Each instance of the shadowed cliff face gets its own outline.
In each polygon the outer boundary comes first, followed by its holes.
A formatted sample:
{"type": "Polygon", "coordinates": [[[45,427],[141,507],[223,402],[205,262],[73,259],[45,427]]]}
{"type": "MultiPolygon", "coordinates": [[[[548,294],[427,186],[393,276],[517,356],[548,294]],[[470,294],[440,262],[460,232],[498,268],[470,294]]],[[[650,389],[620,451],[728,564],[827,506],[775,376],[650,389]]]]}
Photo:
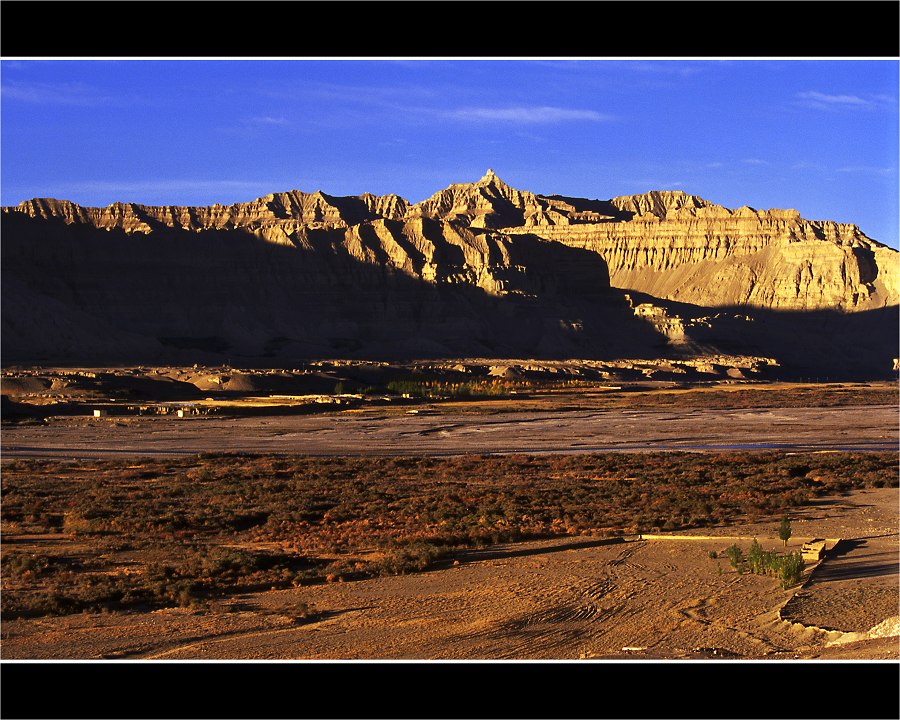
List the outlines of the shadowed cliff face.
{"type": "Polygon", "coordinates": [[[842,363],[888,372],[897,353],[898,253],[867,238],[855,226],[803,220],[795,211],[728,210],[681,192],[658,192],[603,201],[544,196],[510,188],[490,171],[477,183],[453,185],[414,206],[395,195],[346,197],[296,191],[272,194],[249,203],[201,208],[117,203],[106,208],[85,208],[63,200],[32,200],[2,211],[2,361],[194,362],[201,355],[249,362],[344,356],[392,358],[470,356],[614,358],[730,352],[774,357],[804,368],[807,361],[836,367],[842,363]]]}
{"type": "Polygon", "coordinates": [[[525,236],[514,238],[468,237],[437,222],[383,223],[345,229],[306,230],[291,244],[272,243],[244,230],[206,230],[195,232],[172,228],[130,233],[18,216],[4,218],[2,251],[3,361],[89,360],[133,361],[190,360],[194,352],[217,353],[233,359],[354,356],[388,358],[471,356],[654,356],[667,340],[647,324],[636,321],[622,295],[610,289],[605,264],[594,254],[525,236]]]}

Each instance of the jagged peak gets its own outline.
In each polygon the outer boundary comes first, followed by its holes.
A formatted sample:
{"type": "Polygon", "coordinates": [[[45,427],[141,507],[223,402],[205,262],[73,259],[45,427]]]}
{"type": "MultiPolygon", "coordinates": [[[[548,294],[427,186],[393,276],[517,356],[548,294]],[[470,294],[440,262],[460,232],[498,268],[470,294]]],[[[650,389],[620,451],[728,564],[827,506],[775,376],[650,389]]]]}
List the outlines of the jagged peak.
{"type": "Polygon", "coordinates": [[[446,187],[433,193],[431,197],[435,197],[447,192],[454,192],[475,190],[479,188],[486,188],[491,187],[504,190],[519,192],[510,186],[497,176],[493,169],[488,168],[487,172],[478,180],[474,182],[466,182],[452,183],[446,187]]]}
{"type": "Polygon", "coordinates": [[[476,184],[481,186],[485,185],[496,184],[505,185],[501,179],[497,176],[492,168],[488,168],[486,173],[484,175],[476,184]]]}

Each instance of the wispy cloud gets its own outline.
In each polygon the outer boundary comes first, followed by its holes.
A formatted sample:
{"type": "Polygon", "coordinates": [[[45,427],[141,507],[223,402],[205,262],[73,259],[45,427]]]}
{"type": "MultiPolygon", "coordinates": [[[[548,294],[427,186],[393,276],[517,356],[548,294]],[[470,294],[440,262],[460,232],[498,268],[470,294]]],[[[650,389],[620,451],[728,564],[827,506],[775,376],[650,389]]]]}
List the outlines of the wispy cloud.
{"type": "Polygon", "coordinates": [[[741,160],[744,164],[756,166],[769,165],[768,161],[756,158],[748,158],[741,160]]]}
{"type": "Polygon", "coordinates": [[[888,176],[896,172],[896,168],[888,167],[864,166],[846,166],[837,169],[837,172],[848,174],[862,174],[874,176],[888,176]]]}
{"type": "Polygon", "coordinates": [[[43,188],[37,195],[68,199],[74,199],[78,202],[100,203],[123,202],[162,202],[171,205],[175,196],[196,196],[221,195],[231,193],[247,194],[249,199],[252,194],[261,195],[271,192],[279,185],[270,181],[187,179],[160,179],[137,182],[94,181],[79,181],[55,185],[43,188]],[[83,197],[98,198],[85,201],[76,200],[83,197]]]}
{"type": "Polygon", "coordinates": [[[528,105],[515,103],[492,105],[472,98],[473,90],[463,84],[454,85],[428,86],[406,84],[373,86],[351,85],[316,82],[285,88],[273,88],[255,91],[266,97],[308,103],[338,103],[344,106],[337,121],[341,123],[371,122],[380,113],[391,113],[395,122],[409,123],[428,123],[437,120],[485,123],[500,123],[524,125],[554,124],[568,122],[600,122],[614,120],[613,116],[591,109],[564,107],[552,105],[528,105]]]}
{"type": "Polygon", "coordinates": [[[410,84],[394,85],[354,85],[324,82],[309,82],[288,86],[262,87],[254,88],[253,92],[263,97],[291,101],[344,102],[354,105],[371,105],[391,108],[400,106],[411,101],[421,101],[437,97],[439,93],[435,88],[410,84]]]}
{"type": "Polygon", "coordinates": [[[11,81],[4,83],[0,89],[3,99],[41,105],[55,105],[89,107],[112,106],[118,107],[148,104],[147,99],[135,94],[114,95],[93,86],[78,82],[56,83],[11,81]]]}
{"type": "Polygon", "coordinates": [[[638,73],[671,76],[688,77],[702,72],[702,66],[695,64],[686,64],[682,61],[625,61],[620,64],[630,70],[638,73]]]}
{"type": "Polygon", "coordinates": [[[865,109],[873,106],[872,102],[856,95],[840,94],[841,95],[823,93],[816,91],[807,91],[796,94],[796,98],[802,105],[816,109],[865,109]]]}
{"type": "Polygon", "coordinates": [[[289,125],[290,121],[286,118],[282,116],[276,116],[267,115],[263,116],[250,117],[247,122],[251,124],[265,126],[282,126],[289,125]]]}
{"type": "Polygon", "coordinates": [[[663,180],[657,177],[648,177],[644,178],[628,179],[621,182],[623,187],[636,188],[635,193],[639,193],[648,192],[654,190],[676,190],[684,187],[685,183],[680,180],[663,180]]]}
{"type": "Polygon", "coordinates": [[[597,65],[595,61],[586,61],[561,59],[559,60],[539,60],[533,61],[533,65],[539,67],[543,67],[560,70],[564,70],[568,71],[585,69],[594,70],[597,65]]]}
{"type": "Polygon", "coordinates": [[[519,124],[550,124],[577,121],[599,122],[611,120],[612,116],[592,110],[546,106],[515,106],[511,107],[474,107],[462,108],[447,112],[446,116],[455,120],[482,122],[499,122],[519,124]]]}
{"type": "Polygon", "coordinates": [[[1,91],[4,99],[37,104],[45,104],[91,106],[105,104],[113,99],[90,86],[80,83],[30,83],[12,82],[3,84],[1,91]]]}

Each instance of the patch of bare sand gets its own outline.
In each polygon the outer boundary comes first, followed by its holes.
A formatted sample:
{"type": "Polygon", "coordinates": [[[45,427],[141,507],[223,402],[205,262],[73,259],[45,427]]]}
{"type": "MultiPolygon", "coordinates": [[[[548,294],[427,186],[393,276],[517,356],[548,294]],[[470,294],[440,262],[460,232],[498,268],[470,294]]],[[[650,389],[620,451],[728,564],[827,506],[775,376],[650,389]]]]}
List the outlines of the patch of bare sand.
{"type": "Polygon", "coordinates": [[[496,546],[459,555],[459,564],[422,574],[310,586],[231,598],[232,612],[194,613],[179,609],[140,614],[80,615],[3,623],[3,658],[328,659],[395,659],[760,658],[899,659],[900,649],[890,621],[898,605],[897,489],[875,489],[823,500],[794,514],[789,551],[812,537],[839,537],[854,541],[834,560],[849,563],[850,573],[833,577],[826,572],[830,558],[814,570],[791,607],[796,589],[783,590],[773,578],[737,574],[724,559],[724,550],[735,541],[746,548],[755,536],[767,548],[779,548],[775,522],[709,530],[708,539],[605,541],[589,538],[569,538],[496,546]],[[294,619],[304,602],[321,613],[312,622],[297,624],[294,619]],[[867,632],[880,623],[883,637],[870,638],[867,632]],[[791,617],[783,621],[778,612],[787,603],[791,617]],[[857,572],[874,564],[880,572],[857,572]],[[806,626],[837,628],[838,633],[806,626]]]}

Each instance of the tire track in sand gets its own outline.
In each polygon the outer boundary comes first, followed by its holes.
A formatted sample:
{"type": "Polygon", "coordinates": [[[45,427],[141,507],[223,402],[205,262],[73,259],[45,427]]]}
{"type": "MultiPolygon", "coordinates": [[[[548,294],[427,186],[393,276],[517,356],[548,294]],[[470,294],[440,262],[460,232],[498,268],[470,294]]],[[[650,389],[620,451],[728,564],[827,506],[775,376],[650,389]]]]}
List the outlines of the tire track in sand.
{"type": "MultiPolygon", "coordinates": [[[[708,598],[694,598],[675,607],[674,611],[690,621],[697,623],[742,639],[757,649],[756,654],[767,654],[775,652],[785,652],[789,649],[776,643],[771,634],[763,636],[749,630],[737,628],[732,624],[724,622],[710,616],[710,612],[716,605],[719,597],[728,589],[708,598]]],[[[735,579],[728,583],[729,588],[738,584],[741,580],[735,579]]]]}
{"type": "MultiPolygon", "coordinates": [[[[304,632],[319,627],[335,619],[334,615],[328,614],[327,616],[317,620],[300,624],[293,624],[288,627],[243,630],[237,630],[221,634],[217,637],[210,637],[174,647],[147,655],[141,655],[140,659],[150,660],[165,658],[180,653],[207,646],[230,642],[240,639],[242,641],[253,637],[272,636],[294,632],[304,632]]],[[[197,654],[192,654],[190,658],[201,657],[197,654]]]]}
{"type": "Polygon", "coordinates": [[[604,623],[616,622],[640,611],[629,602],[636,593],[618,589],[616,566],[646,568],[629,560],[637,548],[625,548],[612,560],[598,565],[599,576],[578,579],[573,584],[552,586],[536,597],[539,607],[533,611],[509,618],[495,620],[486,627],[456,636],[457,646],[469,645],[470,649],[466,654],[470,656],[509,659],[528,657],[560,657],[605,633],[604,623]]]}

